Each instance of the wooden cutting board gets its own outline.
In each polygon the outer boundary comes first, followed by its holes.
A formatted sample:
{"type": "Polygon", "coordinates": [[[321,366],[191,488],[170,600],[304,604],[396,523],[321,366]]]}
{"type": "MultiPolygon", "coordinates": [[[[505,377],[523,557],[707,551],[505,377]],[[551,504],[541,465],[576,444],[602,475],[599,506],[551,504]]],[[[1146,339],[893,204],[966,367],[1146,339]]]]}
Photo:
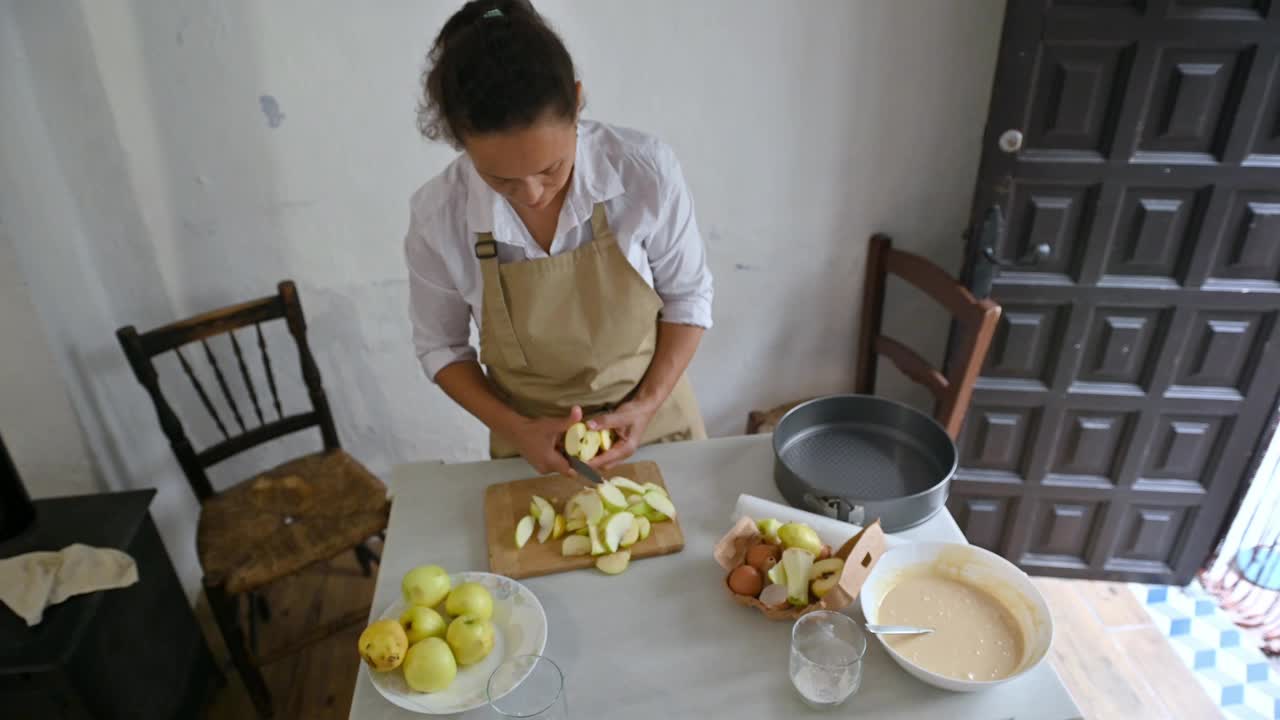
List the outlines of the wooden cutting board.
{"type": "MultiPolygon", "coordinates": [[[[563,539],[537,543],[536,533],[521,550],[515,547],[514,533],[517,522],[528,513],[532,496],[539,495],[552,503],[561,512],[565,502],[590,482],[556,474],[493,485],[486,489],[484,508],[490,572],[518,579],[593,567],[597,558],[591,556],[563,557],[560,551],[563,539]]],[[[684,548],[684,537],[676,519],[653,524],[650,536],[630,547],[632,560],[677,552],[684,548]]],[[[656,464],[647,461],[617,467],[607,472],[606,477],[626,477],[640,484],[651,482],[665,488],[665,483],[656,464]]],[[[678,512],[680,508],[679,497],[671,496],[678,512]]]]}

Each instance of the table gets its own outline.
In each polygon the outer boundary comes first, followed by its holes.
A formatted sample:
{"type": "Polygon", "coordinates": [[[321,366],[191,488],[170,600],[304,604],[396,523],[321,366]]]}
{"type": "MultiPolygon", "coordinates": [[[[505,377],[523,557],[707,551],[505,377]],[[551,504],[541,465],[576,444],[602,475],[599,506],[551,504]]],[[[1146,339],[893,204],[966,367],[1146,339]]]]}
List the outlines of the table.
{"type": "Polygon", "coordinates": [[[0,603],[0,715],[6,718],[166,720],[197,717],[215,682],[222,678],[148,510],[154,489],[36,500],[34,524],[23,533],[0,544],[0,557],[10,557],[38,550],[59,550],[75,542],[127,552],[137,563],[139,581],[132,586],[74,596],[45,610],[42,622],[32,627],[0,603]]]}
{"type": "MultiPolygon", "coordinates": [[[[570,715],[575,719],[734,718],[830,717],[1067,720],[1082,716],[1047,660],[1028,675],[985,693],[959,694],[939,690],[915,680],[896,666],[876,640],[870,637],[861,690],[835,712],[822,713],[806,707],[792,688],[787,671],[790,623],[768,621],[754,611],[734,604],[722,587],[723,572],[712,559],[712,546],[731,526],[731,511],[740,492],[782,501],[772,481],[773,455],[769,436],[749,436],[642,448],[636,459],[657,461],[678,507],[687,547],[679,554],[636,561],[619,577],[586,570],[524,580],[546,609],[550,634],[545,653],[565,670],[570,715]]],[[[452,571],[487,569],[482,500],[487,485],[532,475],[522,459],[457,465],[426,463],[397,467],[391,485],[394,500],[371,614],[372,618],[398,597],[401,575],[418,564],[438,563],[452,571]]],[[[421,717],[391,705],[379,695],[361,668],[349,716],[354,720],[389,720],[421,717]]],[[[899,536],[919,540],[964,541],[952,517],[945,512],[899,536]]],[[[464,715],[465,719],[493,717],[485,708],[464,715]]]]}

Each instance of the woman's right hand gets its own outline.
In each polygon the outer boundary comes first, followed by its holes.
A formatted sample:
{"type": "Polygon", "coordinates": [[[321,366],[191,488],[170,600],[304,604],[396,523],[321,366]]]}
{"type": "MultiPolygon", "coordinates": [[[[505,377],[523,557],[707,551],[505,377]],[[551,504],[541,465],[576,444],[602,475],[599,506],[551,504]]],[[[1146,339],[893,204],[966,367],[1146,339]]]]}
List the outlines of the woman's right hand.
{"type": "Polygon", "coordinates": [[[504,432],[507,439],[534,468],[540,474],[560,473],[569,476],[577,475],[560,449],[561,442],[569,427],[582,420],[583,413],[580,407],[574,406],[568,416],[560,418],[520,418],[504,432]]]}

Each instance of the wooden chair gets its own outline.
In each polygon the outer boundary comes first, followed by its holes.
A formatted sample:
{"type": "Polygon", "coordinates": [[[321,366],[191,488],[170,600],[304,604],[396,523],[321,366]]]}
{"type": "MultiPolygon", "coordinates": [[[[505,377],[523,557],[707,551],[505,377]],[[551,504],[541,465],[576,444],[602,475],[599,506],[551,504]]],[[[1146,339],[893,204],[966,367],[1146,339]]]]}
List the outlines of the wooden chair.
{"type": "Polygon", "coordinates": [[[128,325],[116,334],[134,372],[151,397],[161,425],[201,507],[196,540],[204,587],[214,617],[260,717],[271,717],[271,698],[260,669],[344,628],[366,620],[367,610],[355,611],[313,629],[266,656],[257,655],[257,622],[271,617],[264,598],[257,592],[269,583],[347,551],[354,551],[367,577],[379,557],[364,543],[385,530],[389,511],[386,489],[381,481],[341,448],[318,368],[307,342],[305,321],[294,283],[280,282],[277,295],[213,311],[143,333],[128,325]],[[216,493],[205,469],[251,448],[292,433],[315,427],[319,429],[324,450],[294,459],[216,493]],[[194,449],[180,420],[162,393],[153,358],[171,350],[223,439],[201,450],[194,449]],[[283,318],[294,341],[301,372],[312,405],[310,411],[284,414],[262,323],[283,318]],[[229,338],[240,376],[254,413],[241,412],[207,339],[223,333],[229,338]],[[192,355],[204,355],[240,433],[233,435],[192,367],[192,355]],[[270,395],[270,407],[254,385],[245,353],[235,331],[251,325],[270,395]],[[248,643],[241,629],[241,597],[248,597],[248,643]],[[187,353],[184,345],[199,343],[187,353]]]}
{"type": "MultiPolygon", "coordinates": [[[[971,399],[972,391],[991,343],[1001,311],[999,305],[988,299],[978,300],[961,284],[936,265],[915,254],[893,249],[889,236],[878,234],[871,238],[868,251],[854,392],[871,395],[874,391],[877,355],[885,355],[909,378],[930,390],[935,399],[934,416],[954,440],[958,435],[971,399]],[[886,277],[889,273],[895,275],[919,289],[951,312],[960,343],[950,370],[946,375],[905,345],[881,333],[886,277]]],[[[746,434],[771,432],[785,413],[803,401],[796,401],[765,411],[752,411],[748,418],[746,434]]]]}

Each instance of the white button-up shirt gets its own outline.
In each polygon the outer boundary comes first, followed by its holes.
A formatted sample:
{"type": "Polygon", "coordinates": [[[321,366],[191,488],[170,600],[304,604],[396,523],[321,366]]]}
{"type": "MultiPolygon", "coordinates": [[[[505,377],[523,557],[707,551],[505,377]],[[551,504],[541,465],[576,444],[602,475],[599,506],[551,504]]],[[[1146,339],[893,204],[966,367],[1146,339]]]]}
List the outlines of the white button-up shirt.
{"type": "MultiPolygon", "coordinates": [[[[712,279],[694,215],[694,206],[675,155],[665,143],[637,131],[580,120],[575,166],[551,246],[550,256],[571,251],[593,240],[590,220],[595,202],[605,202],[608,221],[626,258],[663,301],[663,321],[711,328],[712,279]]],[[[499,263],[511,263],[547,257],[505,198],[486,185],[465,153],[413,195],[405,250],[409,271],[410,309],[415,349],[425,371],[432,380],[446,365],[478,357],[470,342],[471,322],[482,323],[483,279],[474,248],[477,233],[491,232],[497,242],[499,263]]]]}

